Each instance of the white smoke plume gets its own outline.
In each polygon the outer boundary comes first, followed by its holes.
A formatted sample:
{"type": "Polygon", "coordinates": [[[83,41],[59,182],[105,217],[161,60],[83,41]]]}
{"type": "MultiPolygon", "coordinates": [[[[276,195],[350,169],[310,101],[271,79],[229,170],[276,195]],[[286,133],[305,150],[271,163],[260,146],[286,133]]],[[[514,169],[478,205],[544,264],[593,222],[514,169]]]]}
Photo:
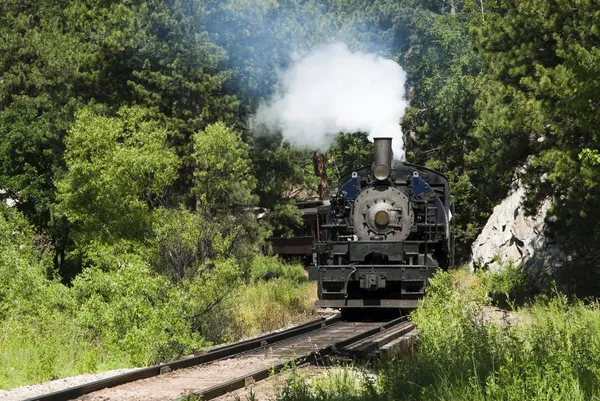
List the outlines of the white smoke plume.
{"type": "Polygon", "coordinates": [[[255,123],[264,124],[269,131],[281,131],[285,139],[296,146],[326,151],[332,144],[337,133],[368,132],[370,138],[381,137],[392,137],[394,158],[404,160],[403,134],[399,123],[408,105],[405,95],[406,72],[395,62],[376,55],[360,52],[351,52],[344,43],[334,43],[316,48],[303,57],[297,57],[288,69],[279,74],[280,87],[269,102],[260,106],[257,112],[255,123]]]}

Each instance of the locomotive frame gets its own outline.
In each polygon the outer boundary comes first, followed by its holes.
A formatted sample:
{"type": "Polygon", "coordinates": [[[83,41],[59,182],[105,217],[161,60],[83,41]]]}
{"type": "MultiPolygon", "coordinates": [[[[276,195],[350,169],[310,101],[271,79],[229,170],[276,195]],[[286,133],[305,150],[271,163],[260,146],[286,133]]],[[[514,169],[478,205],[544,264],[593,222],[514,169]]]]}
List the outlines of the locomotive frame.
{"type": "Polygon", "coordinates": [[[364,167],[341,179],[336,194],[331,196],[327,224],[321,226],[321,240],[315,241],[313,248],[313,262],[309,269],[309,279],[318,281],[318,294],[317,307],[339,308],[344,312],[370,308],[403,310],[416,308],[418,301],[424,294],[429,279],[439,268],[446,269],[453,264],[453,234],[450,211],[453,207],[448,181],[442,174],[426,168],[392,159],[391,138],[375,138],[373,166],[364,167]]]}

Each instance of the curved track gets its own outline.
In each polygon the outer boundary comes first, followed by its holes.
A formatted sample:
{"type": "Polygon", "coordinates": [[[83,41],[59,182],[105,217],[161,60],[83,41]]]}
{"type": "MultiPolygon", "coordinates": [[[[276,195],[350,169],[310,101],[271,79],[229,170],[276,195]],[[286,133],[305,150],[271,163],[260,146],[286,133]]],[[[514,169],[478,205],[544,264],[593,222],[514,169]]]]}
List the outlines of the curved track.
{"type": "Polygon", "coordinates": [[[216,348],[204,353],[168,364],[154,366],[107,379],[33,398],[26,401],[62,401],[76,399],[88,401],[128,400],[147,401],[158,401],[179,399],[190,395],[199,396],[203,400],[209,400],[268,377],[289,365],[316,361],[333,354],[340,354],[351,357],[364,355],[412,330],[412,325],[403,318],[385,322],[353,322],[343,321],[340,314],[328,319],[319,319],[273,334],[216,348]]]}

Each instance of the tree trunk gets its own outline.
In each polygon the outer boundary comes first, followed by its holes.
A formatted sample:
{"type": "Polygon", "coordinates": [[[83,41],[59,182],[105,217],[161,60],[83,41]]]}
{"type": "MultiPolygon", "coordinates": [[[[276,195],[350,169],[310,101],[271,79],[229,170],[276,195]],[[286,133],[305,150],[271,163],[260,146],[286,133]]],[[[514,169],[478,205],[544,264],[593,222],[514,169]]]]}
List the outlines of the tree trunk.
{"type": "Polygon", "coordinates": [[[321,178],[320,182],[318,186],[318,194],[320,200],[327,200],[329,196],[328,195],[328,188],[327,175],[325,167],[325,162],[324,155],[319,152],[315,152],[313,156],[313,161],[315,173],[316,176],[321,178]]]}

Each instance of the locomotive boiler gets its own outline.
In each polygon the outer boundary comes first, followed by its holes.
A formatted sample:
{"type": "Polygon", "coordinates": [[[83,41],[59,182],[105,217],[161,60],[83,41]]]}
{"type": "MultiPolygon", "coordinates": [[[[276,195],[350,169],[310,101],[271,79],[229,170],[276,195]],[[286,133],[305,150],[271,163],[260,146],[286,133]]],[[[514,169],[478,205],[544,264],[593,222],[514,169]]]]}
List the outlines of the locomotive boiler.
{"type": "Polygon", "coordinates": [[[442,174],[429,169],[392,159],[391,138],[375,138],[374,143],[374,164],[364,167],[341,179],[335,194],[330,197],[330,207],[326,224],[321,226],[322,234],[313,247],[313,262],[309,269],[309,279],[318,281],[318,296],[317,307],[339,308],[347,315],[360,310],[373,308],[403,310],[416,308],[418,300],[423,296],[428,280],[438,268],[447,269],[453,262],[453,241],[451,223],[451,200],[448,181],[442,174]]]}

